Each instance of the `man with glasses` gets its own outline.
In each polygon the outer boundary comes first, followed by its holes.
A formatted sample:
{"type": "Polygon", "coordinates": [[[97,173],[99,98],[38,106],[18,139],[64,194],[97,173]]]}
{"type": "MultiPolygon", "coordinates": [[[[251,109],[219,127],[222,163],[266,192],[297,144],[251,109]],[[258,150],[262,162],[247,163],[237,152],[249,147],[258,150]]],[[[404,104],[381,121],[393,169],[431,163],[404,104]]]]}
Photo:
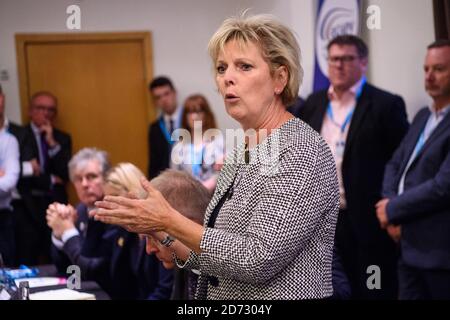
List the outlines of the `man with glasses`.
{"type": "MultiPolygon", "coordinates": [[[[402,98],[375,87],[367,82],[366,75],[368,60],[368,48],[360,38],[352,35],[343,35],[335,38],[328,44],[328,66],[330,86],[327,90],[314,93],[308,98],[301,112],[300,117],[322,135],[329,145],[336,162],[340,187],[340,209],[335,239],[335,243],[351,285],[353,299],[395,299],[397,295],[396,259],[397,251],[396,244],[380,226],[374,217],[376,204],[381,198],[382,183],[384,168],[408,129],[408,125],[404,102],[402,98]],[[378,275],[369,279],[373,272],[369,270],[381,271],[378,275]]],[[[392,228],[388,230],[394,236],[396,230],[392,228]]]]}
{"type": "Polygon", "coordinates": [[[16,236],[18,262],[31,265],[49,262],[50,231],[46,224],[45,217],[45,210],[52,201],[67,203],[67,194],[65,189],[68,178],[68,172],[67,165],[71,156],[72,143],[69,135],[55,128],[53,123],[57,114],[57,98],[50,92],[41,91],[34,94],[30,100],[29,112],[30,122],[24,129],[24,137],[21,148],[21,177],[19,181],[18,188],[20,199],[13,202],[16,219],[16,236]]]}

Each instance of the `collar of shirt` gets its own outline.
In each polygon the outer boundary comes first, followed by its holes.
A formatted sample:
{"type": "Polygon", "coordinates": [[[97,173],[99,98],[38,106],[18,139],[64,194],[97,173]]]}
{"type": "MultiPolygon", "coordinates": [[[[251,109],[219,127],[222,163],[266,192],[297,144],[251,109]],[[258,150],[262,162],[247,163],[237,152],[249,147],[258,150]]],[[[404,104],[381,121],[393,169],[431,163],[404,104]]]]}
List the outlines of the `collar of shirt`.
{"type": "Polygon", "coordinates": [[[40,129],[32,122],[30,122],[30,127],[31,125],[32,130],[34,133],[36,137],[40,137],[41,133],[40,129]]]}
{"type": "Polygon", "coordinates": [[[429,107],[430,112],[435,116],[436,120],[443,119],[450,110],[450,104],[440,110],[436,112],[434,105],[429,107]]]}
{"type": "Polygon", "coordinates": [[[338,98],[337,94],[336,94],[333,86],[331,84],[328,90],[328,96],[331,102],[332,101],[344,101],[350,98],[355,98],[358,90],[362,83],[365,77],[361,77],[359,81],[358,81],[350,88],[345,92],[342,94],[341,98],[338,98]]]}
{"type": "Polygon", "coordinates": [[[170,120],[172,120],[174,125],[174,129],[176,129],[178,125],[178,120],[180,116],[181,107],[178,107],[177,108],[173,114],[171,115],[169,115],[165,113],[163,115],[164,122],[167,128],[169,127],[170,120]]]}

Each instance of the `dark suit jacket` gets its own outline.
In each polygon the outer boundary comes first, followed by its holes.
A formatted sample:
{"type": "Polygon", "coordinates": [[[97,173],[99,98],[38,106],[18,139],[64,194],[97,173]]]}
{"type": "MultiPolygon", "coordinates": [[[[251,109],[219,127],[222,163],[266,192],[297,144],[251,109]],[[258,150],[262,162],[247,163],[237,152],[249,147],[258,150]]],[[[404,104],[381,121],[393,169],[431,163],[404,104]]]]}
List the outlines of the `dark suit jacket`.
{"type": "Polygon", "coordinates": [[[420,135],[427,122],[430,112],[428,108],[423,108],[416,116],[407,135],[404,139],[387,166],[384,178],[383,195],[390,199],[387,208],[389,222],[402,225],[402,235],[401,242],[403,261],[410,266],[427,269],[450,269],[450,113],[448,113],[429,138],[409,168],[405,178],[404,191],[399,197],[397,193],[399,182],[420,135]]]}
{"type": "MultiPolygon", "coordinates": [[[[394,95],[366,83],[358,100],[349,129],[342,166],[343,182],[346,194],[347,206],[349,216],[353,221],[354,230],[363,247],[378,246],[381,237],[382,241],[389,240],[384,231],[379,226],[376,216],[374,206],[381,198],[382,182],[385,166],[406,133],[408,128],[408,123],[403,99],[399,96],[394,95]]],[[[329,101],[327,90],[323,90],[309,96],[300,113],[300,118],[320,133],[329,101]]]]}
{"type": "Polygon", "coordinates": [[[52,244],[52,259],[60,273],[67,276],[66,271],[68,266],[74,264],[80,267],[82,279],[95,281],[106,291],[111,295],[111,279],[109,271],[109,267],[111,259],[111,252],[116,233],[115,227],[111,227],[101,222],[89,219],[86,205],[80,204],[77,207],[78,219],[75,226],[79,230],[80,234],[69,239],[63,246],[63,250],[59,250],[52,244]]]}
{"type": "Polygon", "coordinates": [[[149,164],[148,175],[150,179],[155,177],[162,171],[170,167],[170,160],[171,146],[164,135],[163,131],[161,129],[159,122],[161,118],[159,118],[149,126],[148,140],[149,146],[149,164]]]}
{"type": "MultiPolygon", "coordinates": [[[[55,140],[59,143],[61,150],[52,158],[49,161],[48,171],[36,177],[21,177],[18,184],[18,190],[25,202],[29,202],[32,191],[39,191],[51,195],[51,201],[56,201],[62,203],[67,203],[67,194],[65,189],[65,185],[56,184],[52,186],[51,179],[51,174],[60,177],[65,183],[69,180],[68,171],[68,163],[71,157],[72,147],[71,137],[67,134],[59,130],[54,128],[53,132],[55,140]]],[[[39,160],[39,150],[31,125],[28,125],[23,128],[23,135],[21,147],[21,161],[29,161],[34,158],[39,160]]],[[[34,207],[30,202],[30,210],[34,207]]]]}
{"type": "Polygon", "coordinates": [[[112,298],[117,299],[131,299],[164,300],[169,299],[172,289],[173,275],[173,271],[165,269],[155,255],[147,255],[145,251],[145,240],[140,240],[137,234],[127,232],[123,228],[118,228],[113,245],[111,261],[111,273],[113,288],[112,298]]]}

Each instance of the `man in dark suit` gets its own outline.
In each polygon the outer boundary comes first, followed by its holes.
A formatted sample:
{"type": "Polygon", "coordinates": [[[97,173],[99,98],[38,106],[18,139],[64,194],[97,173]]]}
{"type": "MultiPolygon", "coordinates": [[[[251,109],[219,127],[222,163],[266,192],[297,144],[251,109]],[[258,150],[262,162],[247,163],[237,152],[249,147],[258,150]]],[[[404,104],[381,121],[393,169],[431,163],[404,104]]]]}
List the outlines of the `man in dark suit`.
{"type": "Polygon", "coordinates": [[[16,221],[16,236],[18,263],[31,264],[45,263],[49,261],[50,233],[45,221],[45,210],[52,201],[67,203],[66,184],[68,180],[68,174],[67,165],[70,158],[72,145],[70,136],[54,127],[53,122],[57,114],[57,98],[49,92],[41,91],[34,94],[31,99],[29,108],[30,124],[23,128],[23,136],[19,138],[21,153],[21,177],[18,184],[20,199],[13,202],[16,221]]]}
{"type": "Polygon", "coordinates": [[[383,186],[383,199],[377,205],[377,216],[382,228],[389,228],[390,224],[401,225],[401,257],[399,263],[399,279],[400,299],[450,299],[450,40],[442,40],[429,45],[425,61],[425,89],[434,101],[432,107],[426,107],[419,111],[414,120],[409,131],[386,168],[383,186]]]}
{"type": "Polygon", "coordinates": [[[48,224],[52,231],[52,260],[61,274],[66,275],[68,265],[76,265],[80,268],[82,280],[94,280],[106,291],[111,294],[112,286],[109,269],[113,243],[116,233],[114,229],[102,223],[89,218],[88,212],[94,208],[95,201],[103,199],[103,189],[104,175],[110,166],[106,152],[91,148],[85,148],[76,153],[69,163],[70,176],[80,201],[75,210],[72,206],[54,202],[48,207],[46,219],[48,224]]]}
{"type": "Polygon", "coordinates": [[[113,293],[112,297],[116,299],[161,300],[168,300],[171,295],[174,275],[172,270],[167,270],[154,254],[146,254],[145,245],[145,238],[139,236],[135,233],[131,233],[120,227],[113,227],[117,230],[113,247],[111,259],[111,276],[113,280],[113,293]]]}
{"type": "Polygon", "coordinates": [[[336,161],[340,188],[340,210],[336,231],[335,242],[351,285],[352,297],[356,299],[393,299],[397,298],[396,255],[396,244],[380,226],[374,217],[376,204],[381,198],[382,178],[385,166],[408,129],[408,125],[403,98],[379,89],[367,83],[365,76],[368,60],[368,49],[364,42],[356,36],[344,35],[333,39],[328,46],[328,60],[330,88],[310,95],[300,113],[300,117],[322,135],[328,143],[336,161]],[[373,265],[378,266],[381,271],[381,286],[368,286],[368,268],[373,265]]]}
{"type": "Polygon", "coordinates": [[[163,77],[156,77],[150,84],[149,89],[154,100],[156,107],[162,110],[162,115],[153,123],[149,127],[149,134],[148,138],[149,148],[149,165],[148,174],[149,178],[154,178],[162,171],[170,167],[170,157],[173,141],[171,137],[174,130],[180,128],[182,108],[177,106],[177,93],[170,79],[163,77]]]}

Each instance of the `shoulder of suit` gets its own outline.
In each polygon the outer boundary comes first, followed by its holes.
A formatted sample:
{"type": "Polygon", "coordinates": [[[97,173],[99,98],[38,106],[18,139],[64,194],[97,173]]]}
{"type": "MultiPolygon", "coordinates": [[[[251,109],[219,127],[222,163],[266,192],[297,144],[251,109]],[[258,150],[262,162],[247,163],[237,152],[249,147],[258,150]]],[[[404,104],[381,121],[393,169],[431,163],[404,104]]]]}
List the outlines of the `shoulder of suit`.
{"type": "Polygon", "coordinates": [[[421,118],[429,115],[430,111],[429,107],[428,107],[424,106],[426,107],[421,108],[416,114],[413,120],[414,123],[417,120],[421,119],[421,118]]]}
{"type": "Polygon", "coordinates": [[[319,145],[323,144],[323,140],[319,133],[318,133],[302,120],[297,118],[289,121],[283,128],[283,132],[281,132],[281,140],[280,138],[282,152],[292,152],[301,154],[313,152],[319,147],[319,145]]]}
{"type": "Polygon", "coordinates": [[[397,98],[403,99],[398,95],[396,94],[385,90],[375,86],[369,83],[366,83],[364,90],[364,91],[368,92],[371,96],[375,98],[390,99],[399,99],[397,98]]]}
{"type": "Polygon", "coordinates": [[[323,99],[328,97],[328,89],[324,89],[319,91],[311,93],[307,98],[305,102],[318,100],[319,99],[323,99]]]}

